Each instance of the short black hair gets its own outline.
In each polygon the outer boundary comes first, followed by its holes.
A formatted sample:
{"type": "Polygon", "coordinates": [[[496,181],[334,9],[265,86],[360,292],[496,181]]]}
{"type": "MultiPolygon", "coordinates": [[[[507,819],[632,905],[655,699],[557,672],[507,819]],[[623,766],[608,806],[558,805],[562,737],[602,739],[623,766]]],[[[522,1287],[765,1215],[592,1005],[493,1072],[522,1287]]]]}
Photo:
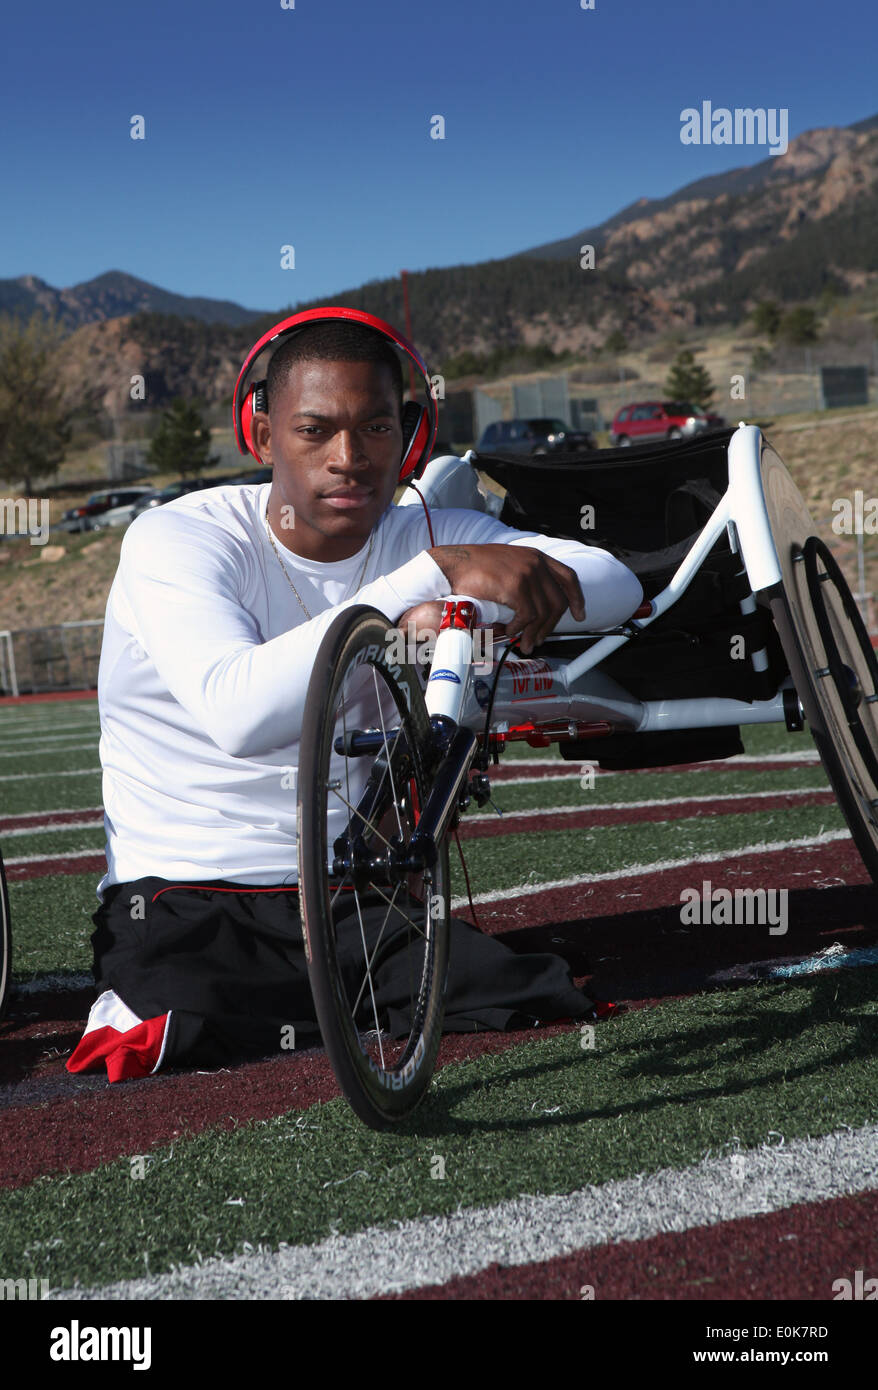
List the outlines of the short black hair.
{"type": "Polygon", "coordinates": [[[282,392],[294,364],[318,360],[327,361],[368,361],[384,365],[390,370],[395,394],[402,414],[404,390],[403,375],[400,360],[390,342],[373,329],[356,321],[328,320],[317,322],[292,335],[278,347],[270,361],[267,374],[267,393],[269,405],[282,392]]]}

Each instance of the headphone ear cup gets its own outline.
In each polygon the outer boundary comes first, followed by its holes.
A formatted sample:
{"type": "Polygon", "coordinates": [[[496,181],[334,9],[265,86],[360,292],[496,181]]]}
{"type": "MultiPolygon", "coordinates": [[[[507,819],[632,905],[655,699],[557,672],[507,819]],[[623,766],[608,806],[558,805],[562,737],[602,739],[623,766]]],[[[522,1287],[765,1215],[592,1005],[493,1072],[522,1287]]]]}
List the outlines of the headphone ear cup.
{"type": "Polygon", "coordinates": [[[253,384],[252,389],[252,409],[259,412],[268,413],[267,379],[263,379],[253,384]]]}
{"type": "Polygon", "coordinates": [[[399,476],[400,481],[412,477],[417,477],[426,463],[432,430],[428,411],[415,401],[405,403],[402,416],[403,452],[399,476]]]}
{"type": "Polygon", "coordinates": [[[241,414],[241,427],[245,445],[249,453],[261,463],[262,460],[256,449],[252,433],[252,419],[254,411],[267,412],[268,406],[267,389],[267,380],[262,380],[252,384],[244,398],[241,414]]]}

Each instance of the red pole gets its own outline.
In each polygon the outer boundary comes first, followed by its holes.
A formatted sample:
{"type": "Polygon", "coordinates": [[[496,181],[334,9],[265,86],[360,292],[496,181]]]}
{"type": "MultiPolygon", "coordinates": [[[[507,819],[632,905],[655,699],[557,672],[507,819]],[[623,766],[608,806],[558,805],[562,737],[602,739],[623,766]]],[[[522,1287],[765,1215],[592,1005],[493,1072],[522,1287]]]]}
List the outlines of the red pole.
{"type": "MultiPolygon", "coordinates": [[[[403,269],[401,274],[403,294],[406,331],[406,336],[410,343],[414,341],[413,337],[408,287],[408,272],[403,269]]],[[[414,365],[410,357],[409,359],[410,395],[411,399],[416,399],[416,390],[414,370],[414,365]]]]}

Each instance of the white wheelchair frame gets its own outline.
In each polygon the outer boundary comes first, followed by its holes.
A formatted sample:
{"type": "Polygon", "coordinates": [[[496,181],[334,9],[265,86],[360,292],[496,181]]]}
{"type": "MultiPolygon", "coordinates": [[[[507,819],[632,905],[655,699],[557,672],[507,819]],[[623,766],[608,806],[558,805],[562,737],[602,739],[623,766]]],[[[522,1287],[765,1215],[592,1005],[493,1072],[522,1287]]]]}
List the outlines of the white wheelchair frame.
{"type": "MultiPolygon", "coordinates": [[[[547,657],[542,664],[551,677],[553,700],[541,695],[539,702],[498,700],[493,711],[495,719],[523,718],[610,721],[618,728],[638,733],[782,722],[790,718],[792,679],[788,679],[771,699],[751,701],[716,697],[680,699],[637,700],[596,668],[611,654],[669,610],[687,590],[714,545],[726,529],[732,551],[740,555],[751,591],[739,604],[743,615],[756,611],[756,593],[773,590],[784,580],[766,500],[763,437],[759,427],[741,424],[731,437],[728,449],[729,485],[703,529],[665,588],[651,599],[649,616],[634,618],[566,662],[547,657]]],[[[428,506],[469,508],[499,515],[503,500],[480,485],[472,451],[462,457],[444,456],[430,461],[418,485],[428,506]]],[[[429,714],[440,714],[475,728],[480,721],[470,695],[471,650],[461,646],[458,633],[440,631],[433,659],[433,671],[453,671],[460,684],[444,678],[442,686],[432,675],[425,692],[429,714]]],[[[567,618],[554,635],[577,641],[590,629],[567,618]]],[[[766,671],[769,661],[764,649],[749,654],[754,671],[766,671]]],[[[802,503],[797,520],[808,534],[812,525],[802,503]]],[[[419,498],[409,489],[398,505],[420,505],[419,498]]],[[[788,478],[778,458],[768,478],[778,481],[777,467],[788,478]]],[[[479,603],[465,595],[452,595],[453,600],[479,603]]],[[[512,617],[512,609],[501,610],[501,619],[512,617]]]]}

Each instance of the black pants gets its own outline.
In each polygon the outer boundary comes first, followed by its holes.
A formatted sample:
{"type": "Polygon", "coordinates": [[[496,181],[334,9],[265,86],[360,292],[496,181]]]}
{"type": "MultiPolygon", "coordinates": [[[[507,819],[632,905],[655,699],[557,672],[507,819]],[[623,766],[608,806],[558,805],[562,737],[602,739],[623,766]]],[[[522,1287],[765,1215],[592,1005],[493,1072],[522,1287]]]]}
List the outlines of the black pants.
{"type": "MultiPolygon", "coordinates": [[[[252,887],[218,879],[198,887],[147,877],[108,888],[93,921],[94,974],[99,990],[111,989],[143,1020],[172,1013],[164,1063],[216,1064],[242,1057],[263,1056],[281,1050],[292,1026],[297,1047],[320,1044],[307,970],[296,890],[252,887]]],[[[519,954],[462,920],[451,916],[445,1032],[524,1027],[562,1017],[589,1017],[592,1002],[574,986],[566,962],[552,954],[519,954]]],[[[390,947],[374,970],[379,1016],[395,1036],[407,1032],[408,977],[404,953],[390,947]]],[[[380,901],[362,912],[368,939],[385,917],[385,906],[380,901]]],[[[357,918],[352,916],[352,931],[360,932],[357,918]]]]}

